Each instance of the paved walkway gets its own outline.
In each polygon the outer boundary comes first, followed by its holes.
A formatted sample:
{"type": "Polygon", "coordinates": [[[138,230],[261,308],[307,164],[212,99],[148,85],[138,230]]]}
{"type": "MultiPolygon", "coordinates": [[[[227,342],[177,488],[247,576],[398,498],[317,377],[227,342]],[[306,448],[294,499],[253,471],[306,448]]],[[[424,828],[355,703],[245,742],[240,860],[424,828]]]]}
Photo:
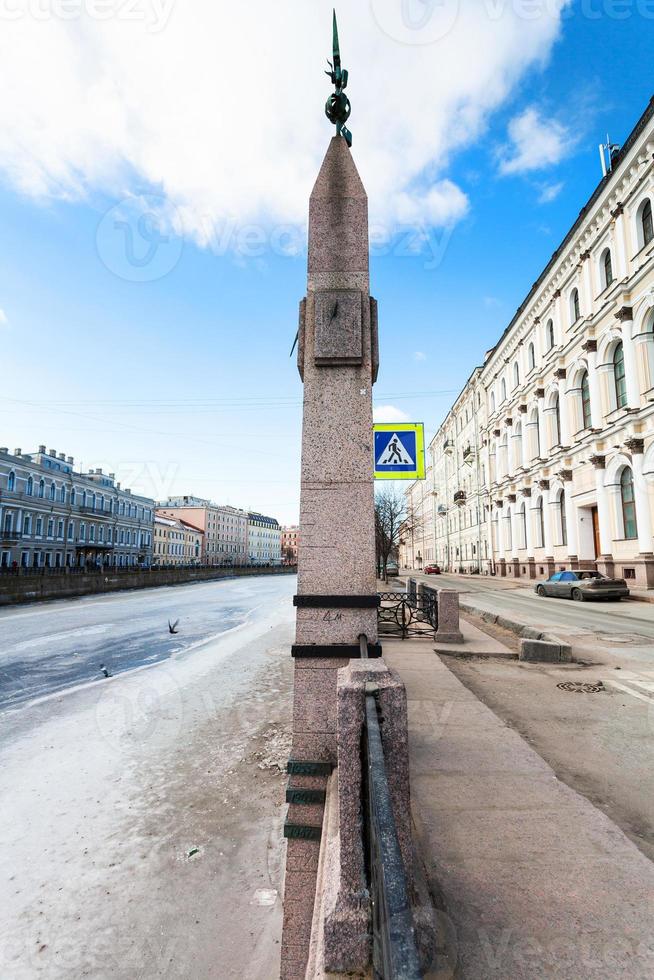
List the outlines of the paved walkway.
{"type": "Polygon", "coordinates": [[[532,748],[459,682],[425,641],[384,642],[385,660],[400,673],[408,690],[412,805],[423,854],[435,893],[442,894],[455,945],[456,975],[464,980],[584,980],[588,978],[646,980],[654,976],[654,866],[602,812],[563,783],[532,748]]]}

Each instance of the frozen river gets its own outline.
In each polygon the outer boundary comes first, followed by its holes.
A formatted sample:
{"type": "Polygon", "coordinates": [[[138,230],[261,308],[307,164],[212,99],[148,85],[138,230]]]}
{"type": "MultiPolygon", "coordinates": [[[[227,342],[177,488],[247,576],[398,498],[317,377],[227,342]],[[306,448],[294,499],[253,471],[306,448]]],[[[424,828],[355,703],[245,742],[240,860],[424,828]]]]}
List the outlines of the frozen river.
{"type": "Polygon", "coordinates": [[[177,657],[257,617],[267,604],[292,595],[295,577],[258,576],[246,578],[81,598],[0,611],[0,711],[77,685],[104,681],[101,663],[114,675],[138,667],[177,657]],[[177,634],[170,634],[168,624],[178,619],[177,634]]]}
{"type": "Polygon", "coordinates": [[[246,578],[43,604],[0,612],[0,682],[5,705],[0,721],[0,977],[15,980],[127,980],[161,978],[168,980],[275,980],[279,975],[285,770],[290,748],[294,575],[246,578]],[[167,621],[179,618],[179,634],[170,635],[167,621]],[[113,675],[106,679],[98,669],[103,661],[113,675]]]}

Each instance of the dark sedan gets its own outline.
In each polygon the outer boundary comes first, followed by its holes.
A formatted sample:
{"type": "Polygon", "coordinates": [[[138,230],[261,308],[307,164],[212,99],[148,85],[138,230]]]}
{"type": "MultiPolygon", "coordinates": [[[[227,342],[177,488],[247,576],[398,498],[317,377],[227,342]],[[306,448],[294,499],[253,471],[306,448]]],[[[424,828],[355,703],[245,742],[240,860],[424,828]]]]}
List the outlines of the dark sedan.
{"type": "Polygon", "coordinates": [[[536,585],[535,590],[538,595],[572,599],[578,601],[585,601],[599,599],[620,599],[629,596],[629,590],[624,579],[615,579],[609,578],[595,571],[579,570],[557,572],[546,581],[536,585]]]}

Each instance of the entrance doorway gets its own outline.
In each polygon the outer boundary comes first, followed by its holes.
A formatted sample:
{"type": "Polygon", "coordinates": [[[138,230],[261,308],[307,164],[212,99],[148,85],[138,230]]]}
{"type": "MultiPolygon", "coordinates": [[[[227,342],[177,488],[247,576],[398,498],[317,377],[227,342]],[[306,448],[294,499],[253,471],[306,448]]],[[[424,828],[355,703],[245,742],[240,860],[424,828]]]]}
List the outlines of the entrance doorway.
{"type": "Polygon", "coordinates": [[[597,559],[601,553],[600,537],[599,522],[598,509],[596,506],[592,508],[592,523],[594,547],[594,558],[597,559]]]}

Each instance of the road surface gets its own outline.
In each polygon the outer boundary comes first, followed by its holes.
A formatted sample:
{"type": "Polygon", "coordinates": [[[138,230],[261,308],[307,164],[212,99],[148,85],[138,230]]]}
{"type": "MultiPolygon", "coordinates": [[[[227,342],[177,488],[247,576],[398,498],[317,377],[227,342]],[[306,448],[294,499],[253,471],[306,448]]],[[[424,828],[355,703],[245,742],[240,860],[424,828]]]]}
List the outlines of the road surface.
{"type": "Polygon", "coordinates": [[[132,980],[136,978],[274,980],[278,977],[283,857],[282,827],[285,766],[290,747],[292,664],[289,649],[292,639],[294,577],[264,576],[6,610],[0,615],[6,708],[0,715],[0,977],[15,980],[132,980]],[[100,661],[110,663],[115,675],[105,680],[95,669],[100,661]],[[167,618],[180,618],[180,636],[168,634],[167,618]]]}
{"type": "Polygon", "coordinates": [[[596,639],[616,651],[626,643],[631,647],[624,651],[636,661],[651,662],[654,651],[654,603],[630,601],[577,603],[570,600],[536,596],[533,587],[518,586],[486,576],[428,575],[410,572],[412,576],[436,587],[455,589],[464,596],[468,595],[479,608],[511,618],[512,615],[522,622],[573,638],[575,642],[583,642],[583,638],[596,639]]]}

